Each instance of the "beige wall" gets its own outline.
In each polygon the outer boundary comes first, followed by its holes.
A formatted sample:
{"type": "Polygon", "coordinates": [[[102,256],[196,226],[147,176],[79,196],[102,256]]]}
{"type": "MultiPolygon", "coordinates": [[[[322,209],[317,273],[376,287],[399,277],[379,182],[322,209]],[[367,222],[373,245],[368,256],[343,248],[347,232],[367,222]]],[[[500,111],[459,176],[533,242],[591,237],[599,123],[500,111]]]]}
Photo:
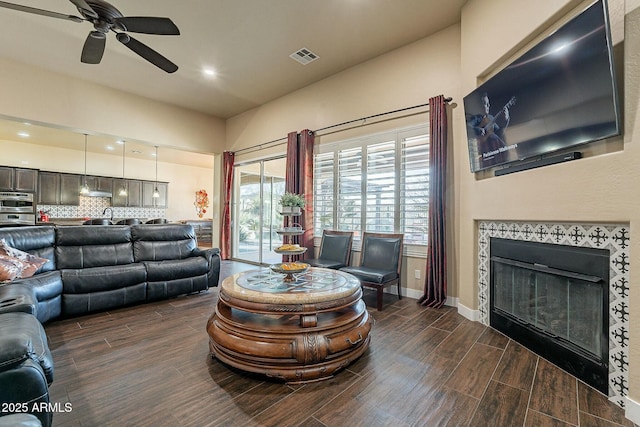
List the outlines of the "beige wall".
{"type": "Polygon", "coordinates": [[[0,115],[8,116],[70,129],[110,135],[147,142],[154,145],[182,148],[192,151],[207,153],[221,153],[225,138],[225,124],[223,120],[208,115],[158,102],[95,84],[49,72],[41,69],[0,58],[0,68],[2,76],[0,80],[0,115]]]}
{"type": "MultiPolygon", "coordinates": [[[[38,68],[0,58],[0,115],[74,131],[78,133],[103,134],[144,142],[155,145],[202,153],[221,153],[224,147],[225,135],[225,122],[215,117],[162,103],[95,84],[49,72],[38,68]]],[[[197,219],[193,203],[196,189],[205,188],[210,195],[212,206],[208,217],[216,219],[219,181],[214,175],[213,159],[211,168],[190,168],[174,164],[167,164],[165,177],[162,162],[159,168],[159,180],[170,181],[168,219],[197,219]]],[[[21,149],[31,151],[30,155],[35,156],[28,167],[67,172],[82,172],[78,169],[83,163],[83,154],[79,152],[48,149],[30,150],[28,143],[21,149]]],[[[92,173],[117,177],[122,175],[121,164],[111,162],[109,156],[105,156],[92,173]]],[[[153,165],[137,165],[131,159],[127,169],[127,177],[152,180],[153,165]]],[[[21,152],[16,146],[11,150],[3,150],[0,163],[11,165],[11,157],[21,152]]],[[[22,166],[20,162],[16,156],[16,166],[22,166]]]]}
{"type": "MultiPolygon", "coordinates": [[[[288,132],[309,128],[313,130],[365,116],[425,103],[429,97],[442,94],[456,98],[459,91],[459,26],[453,26],[437,34],[352,68],[231,119],[227,120],[227,149],[235,150],[286,137],[288,132]]],[[[428,119],[423,115],[423,122],[428,119]]]]}
{"type": "MultiPolygon", "coordinates": [[[[440,94],[453,97],[455,101],[460,98],[459,80],[460,56],[460,28],[456,25],[427,38],[352,68],[227,121],[227,149],[232,150],[248,147],[286,137],[290,131],[313,130],[366,116],[427,103],[429,98],[440,94]]],[[[421,114],[410,117],[331,134],[326,133],[316,139],[319,144],[379,131],[383,129],[428,122],[428,115],[423,108],[421,114]]],[[[403,286],[408,287],[407,294],[412,297],[421,296],[424,289],[426,259],[407,257],[403,266],[403,286]],[[421,279],[415,279],[415,270],[420,270],[421,279]]],[[[447,193],[450,208],[449,215],[452,225],[456,207],[452,198],[454,193],[451,188],[447,193]]],[[[449,280],[452,284],[448,295],[455,297],[457,293],[454,267],[449,280]]],[[[241,156],[242,160],[266,155],[264,151],[241,156]]],[[[269,152],[284,152],[286,147],[282,145],[269,152]]],[[[451,260],[456,255],[451,241],[451,260]]]]}
{"type": "MultiPolygon", "coordinates": [[[[640,201],[637,184],[640,180],[639,113],[638,105],[640,80],[638,58],[640,47],[640,9],[628,10],[624,16],[624,0],[610,0],[610,11],[614,23],[619,52],[622,33],[621,23],[625,20],[624,65],[624,106],[624,136],[587,148],[589,158],[500,177],[476,176],[469,171],[463,111],[458,108],[454,113],[454,151],[459,219],[458,225],[459,295],[461,304],[471,309],[477,309],[476,246],[476,220],[492,219],[546,221],[631,223],[631,273],[630,296],[631,308],[640,300],[637,287],[640,271],[640,236],[636,235],[640,217],[640,201]]],[[[548,0],[532,2],[505,0],[470,0],[463,9],[461,40],[462,59],[461,72],[462,93],[467,94],[476,87],[478,80],[498,70],[504,59],[514,55],[559,18],[565,16],[580,3],[573,1],[548,0]]],[[[634,310],[630,317],[630,397],[637,401],[640,397],[640,342],[639,337],[640,311],[634,310]]]]}

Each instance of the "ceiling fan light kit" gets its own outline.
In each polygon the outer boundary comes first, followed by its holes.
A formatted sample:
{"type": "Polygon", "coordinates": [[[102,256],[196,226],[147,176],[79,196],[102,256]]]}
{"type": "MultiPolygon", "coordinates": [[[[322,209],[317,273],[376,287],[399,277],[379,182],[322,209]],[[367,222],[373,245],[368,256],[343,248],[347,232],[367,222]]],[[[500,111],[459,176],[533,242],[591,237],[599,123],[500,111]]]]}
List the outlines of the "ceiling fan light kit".
{"type": "Polygon", "coordinates": [[[106,34],[112,30],[116,35],[116,39],[125,46],[149,62],[168,73],[173,73],[178,70],[178,66],[152,48],[130,36],[127,32],[157,35],[180,35],[179,29],[169,18],[159,17],[124,17],[121,12],[109,3],[103,0],[70,0],[76,7],[81,17],[0,1],[0,7],[50,17],[79,22],[89,22],[93,25],[95,30],[90,32],[85,41],[81,55],[81,62],[89,64],[100,64],[106,45],[106,34]]]}

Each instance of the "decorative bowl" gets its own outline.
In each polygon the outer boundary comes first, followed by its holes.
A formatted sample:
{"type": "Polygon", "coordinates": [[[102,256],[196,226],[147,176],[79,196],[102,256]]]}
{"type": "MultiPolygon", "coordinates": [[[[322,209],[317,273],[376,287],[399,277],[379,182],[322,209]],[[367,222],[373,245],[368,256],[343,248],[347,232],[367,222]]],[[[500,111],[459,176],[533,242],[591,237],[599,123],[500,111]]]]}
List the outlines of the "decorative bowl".
{"type": "Polygon", "coordinates": [[[308,248],[304,247],[300,247],[299,245],[288,245],[286,244],[274,249],[274,252],[285,255],[297,255],[302,254],[306,252],[308,248]]]}
{"type": "Polygon", "coordinates": [[[273,272],[284,274],[296,274],[305,272],[310,268],[309,264],[298,262],[286,262],[284,263],[279,263],[271,265],[270,268],[273,272]]]}

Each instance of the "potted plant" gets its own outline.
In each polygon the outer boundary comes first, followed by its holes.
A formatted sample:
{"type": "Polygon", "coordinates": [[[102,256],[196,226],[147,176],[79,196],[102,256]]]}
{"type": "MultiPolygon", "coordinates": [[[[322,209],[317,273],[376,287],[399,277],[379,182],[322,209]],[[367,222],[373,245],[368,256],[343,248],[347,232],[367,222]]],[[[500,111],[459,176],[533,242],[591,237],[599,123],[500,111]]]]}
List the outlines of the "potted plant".
{"type": "Polygon", "coordinates": [[[305,205],[304,195],[301,195],[289,192],[285,192],[280,199],[280,203],[282,207],[282,213],[300,214],[301,210],[305,205]]]}

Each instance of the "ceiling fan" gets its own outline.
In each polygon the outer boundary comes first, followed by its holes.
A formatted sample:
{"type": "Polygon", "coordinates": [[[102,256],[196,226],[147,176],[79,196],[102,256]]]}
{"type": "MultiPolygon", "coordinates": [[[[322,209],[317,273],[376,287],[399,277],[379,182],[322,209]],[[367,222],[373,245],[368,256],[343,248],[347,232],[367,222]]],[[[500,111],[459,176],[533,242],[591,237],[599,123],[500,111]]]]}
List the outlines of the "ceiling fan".
{"type": "Polygon", "coordinates": [[[90,32],[84,43],[81,56],[81,62],[89,64],[99,64],[104,53],[106,42],[106,36],[109,31],[116,33],[117,40],[137,54],[154,65],[169,73],[177,72],[178,66],[148,46],[130,36],[127,32],[161,35],[180,35],[179,29],[169,18],[157,17],[125,17],[114,6],[103,0],[69,0],[74,4],[81,15],[81,17],[0,1],[0,7],[77,22],[87,21],[93,24],[95,30],[90,32]]]}

